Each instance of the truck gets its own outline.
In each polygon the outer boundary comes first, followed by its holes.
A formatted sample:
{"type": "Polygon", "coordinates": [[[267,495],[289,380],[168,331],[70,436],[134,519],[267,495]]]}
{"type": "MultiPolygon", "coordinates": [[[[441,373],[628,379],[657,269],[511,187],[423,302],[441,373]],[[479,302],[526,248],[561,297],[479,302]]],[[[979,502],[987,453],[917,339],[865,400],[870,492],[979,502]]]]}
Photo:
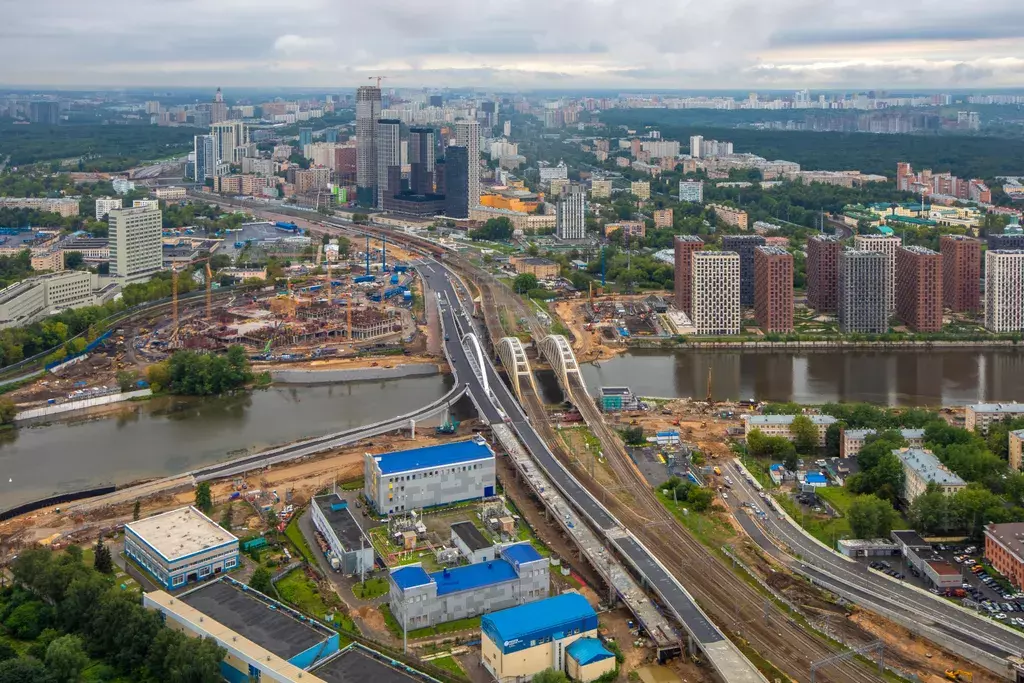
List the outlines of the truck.
{"type": "Polygon", "coordinates": [[[294,232],[298,232],[298,227],[295,223],[291,222],[277,221],[274,226],[279,229],[294,232]]]}

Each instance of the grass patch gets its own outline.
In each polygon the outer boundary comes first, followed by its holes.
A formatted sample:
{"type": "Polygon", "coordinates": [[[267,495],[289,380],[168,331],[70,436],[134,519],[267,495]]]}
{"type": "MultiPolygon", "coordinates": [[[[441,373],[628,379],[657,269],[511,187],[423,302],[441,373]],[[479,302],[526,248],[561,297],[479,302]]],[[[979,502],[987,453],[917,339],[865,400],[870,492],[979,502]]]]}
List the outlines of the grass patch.
{"type": "Polygon", "coordinates": [[[858,496],[852,493],[843,487],[837,487],[829,486],[816,489],[817,495],[834,507],[839,512],[845,516],[854,501],[858,496]]]}
{"type": "Polygon", "coordinates": [[[553,566],[549,564],[549,570],[552,578],[560,579],[570,584],[574,588],[579,589],[583,587],[578,580],[570,574],[565,576],[561,572],[561,567],[553,566]]]}
{"type": "Polygon", "coordinates": [[[834,548],[837,541],[843,537],[853,537],[847,517],[832,518],[814,513],[805,514],[798,504],[787,495],[775,497],[775,499],[792,518],[813,536],[830,548],[834,548]]]}
{"type": "Polygon", "coordinates": [[[355,491],[363,489],[364,483],[363,478],[358,478],[352,480],[341,483],[338,487],[342,490],[349,491],[355,491]]]}
{"type": "Polygon", "coordinates": [[[293,515],[291,520],[285,528],[285,535],[305,561],[314,566],[316,565],[316,558],[298,526],[298,521],[302,513],[298,512],[293,515]]]}
{"type": "Polygon", "coordinates": [[[379,578],[371,578],[362,583],[356,583],[353,587],[353,593],[357,599],[370,600],[385,595],[389,592],[389,586],[387,580],[379,578]]]}
{"type": "Polygon", "coordinates": [[[296,568],[277,581],[276,588],[283,601],[290,604],[300,611],[322,620],[326,619],[329,610],[324,599],[315,583],[309,579],[301,568],[296,568]]]}
{"type": "Polygon", "coordinates": [[[410,631],[408,633],[409,638],[418,638],[470,630],[479,630],[480,626],[481,618],[477,616],[442,623],[432,627],[427,627],[410,631]]]}
{"type": "Polygon", "coordinates": [[[723,515],[718,513],[699,513],[692,510],[687,511],[687,506],[684,502],[676,503],[670,498],[664,495],[659,490],[655,492],[662,505],[672,513],[674,517],[705,545],[712,548],[719,548],[724,544],[735,538],[736,532],[723,515]]]}
{"type": "Polygon", "coordinates": [[[429,663],[458,677],[465,677],[465,672],[459,663],[451,656],[446,656],[431,660],[429,663]]]}
{"type": "Polygon", "coordinates": [[[390,608],[389,604],[385,603],[378,608],[384,620],[386,627],[391,634],[397,638],[402,638],[402,629],[396,618],[390,608]]]}

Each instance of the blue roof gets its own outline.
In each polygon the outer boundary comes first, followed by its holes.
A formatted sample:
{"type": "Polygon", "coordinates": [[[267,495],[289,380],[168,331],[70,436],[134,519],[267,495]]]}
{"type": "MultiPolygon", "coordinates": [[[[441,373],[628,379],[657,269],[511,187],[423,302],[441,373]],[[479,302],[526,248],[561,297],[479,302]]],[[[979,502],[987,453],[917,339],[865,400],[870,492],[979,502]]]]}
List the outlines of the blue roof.
{"type": "Polygon", "coordinates": [[[539,560],[543,558],[529,542],[525,542],[505,547],[502,551],[502,555],[511,563],[515,566],[525,563],[539,560]]]}
{"type": "Polygon", "coordinates": [[[783,465],[779,463],[775,463],[770,465],[770,470],[774,471],[783,470],[785,469],[783,465]]]}
{"type": "Polygon", "coordinates": [[[437,583],[437,596],[468,590],[516,579],[518,574],[510,563],[501,559],[457,567],[430,574],[430,579],[437,583]]]}
{"type": "Polygon", "coordinates": [[[399,587],[404,590],[412,587],[424,585],[430,583],[430,577],[420,565],[411,565],[398,568],[391,572],[391,577],[399,587]]]}
{"type": "Polygon", "coordinates": [[[598,625],[597,614],[583,596],[573,591],[558,596],[525,604],[484,615],[481,622],[481,628],[484,634],[506,653],[532,646],[530,640],[540,640],[558,633],[570,635],[596,629],[598,625]]]}
{"type": "Polygon", "coordinates": [[[827,483],[827,478],[822,473],[815,472],[805,474],[805,481],[815,483],[827,483]]]}
{"type": "Polygon", "coordinates": [[[566,650],[567,654],[575,660],[582,666],[599,661],[614,657],[614,654],[607,650],[599,640],[595,638],[581,638],[570,644],[566,650]]]}
{"type": "Polygon", "coordinates": [[[378,455],[373,456],[383,474],[393,474],[410,471],[439,467],[495,457],[483,437],[465,441],[378,455]]]}

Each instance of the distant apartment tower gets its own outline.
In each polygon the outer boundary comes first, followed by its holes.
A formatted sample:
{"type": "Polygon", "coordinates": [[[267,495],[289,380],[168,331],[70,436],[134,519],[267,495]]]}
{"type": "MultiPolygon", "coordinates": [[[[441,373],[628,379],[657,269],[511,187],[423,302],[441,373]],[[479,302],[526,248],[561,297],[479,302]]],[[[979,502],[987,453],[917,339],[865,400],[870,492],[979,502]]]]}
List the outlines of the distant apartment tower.
{"type": "Polygon", "coordinates": [[[389,170],[394,167],[399,169],[398,178],[400,182],[401,154],[401,145],[400,134],[401,122],[397,119],[379,119],[377,123],[376,134],[377,166],[377,209],[384,209],[384,198],[392,196],[401,190],[401,187],[393,187],[389,186],[389,170]]]}
{"type": "Polygon", "coordinates": [[[806,272],[807,294],[807,305],[818,312],[836,312],[838,305],[838,272],[840,252],[842,248],[840,238],[836,235],[814,234],[807,240],[806,272]]]}
{"type": "Polygon", "coordinates": [[[432,128],[420,127],[412,127],[410,131],[409,150],[410,172],[410,188],[414,194],[431,194],[434,190],[435,155],[435,133],[432,128]]]}
{"type": "Polygon", "coordinates": [[[655,210],[653,213],[654,224],[655,228],[671,228],[673,224],[674,212],[672,208],[666,208],[668,209],[655,210]]]}
{"type": "Polygon", "coordinates": [[[902,244],[901,237],[882,235],[854,235],[854,246],[856,250],[877,252],[885,254],[888,260],[889,275],[890,279],[886,303],[887,309],[890,314],[895,311],[895,279],[896,275],[895,268],[896,251],[902,244]]]}
{"type": "Polygon", "coordinates": [[[679,183],[679,200],[683,202],[687,202],[703,204],[703,180],[681,180],[679,183]]]}
{"type": "Polygon", "coordinates": [[[111,276],[120,279],[123,285],[147,280],[162,268],[163,257],[162,248],[162,212],[157,208],[149,207],[112,209],[108,215],[109,255],[109,271],[111,276]]]}
{"type": "Polygon", "coordinates": [[[1018,332],[1024,329],[1024,250],[997,250],[986,252],[985,277],[985,327],[993,333],[1018,332]]]}
{"type": "Polygon", "coordinates": [[[60,106],[58,101],[34,101],[29,104],[29,119],[31,123],[53,125],[58,125],[60,118],[60,106]]]}
{"type": "Polygon", "coordinates": [[[703,137],[699,135],[690,136],[690,156],[696,159],[702,157],[703,137]]]}
{"type": "Polygon", "coordinates": [[[605,179],[596,180],[592,180],[591,189],[591,197],[595,199],[600,198],[608,198],[611,196],[612,186],[612,181],[605,179]]]}
{"type": "Polygon", "coordinates": [[[859,333],[878,334],[887,332],[889,315],[887,304],[891,279],[889,273],[889,262],[886,254],[879,252],[847,249],[840,253],[839,266],[839,290],[838,313],[840,329],[843,333],[859,333]]]}
{"type": "Polygon", "coordinates": [[[943,304],[954,312],[973,312],[981,309],[980,287],[981,269],[981,241],[962,235],[943,235],[940,239],[940,247],[943,271],[942,277],[943,297],[943,304]]]}
{"type": "Polygon", "coordinates": [[[704,243],[701,238],[695,235],[677,235],[674,240],[674,286],[675,306],[689,316],[692,312],[692,254],[703,249],[704,243]]]}
{"type": "Polygon", "coordinates": [[[556,211],[556,237],[561,240],[576,240],[585,238],[585,189],[580,185],[573,183],[562,188],[559,198],[556,211]]]}
{"type": "Polygon", "coordinates": [[[215,174],[217,163],[215,143],[216,145],[216,138],[212,135],[199,135],[194,137],[194,151],[195,159],[193,167],[193,178],[197,183],[203,184],[207,178],[212,178],[215,174]]]}
{"type": "Polygon", "coordinates": [[[935,251],[919,246],[899,247],[896,256],[896,316],[915,332],[937,332],[942,330],[942,281],[943,257],[935,251]]]}
{"type": "Polygon", "coordinates": [[[633,195],[642,200],[646,200],[650,199],[650,181],[633,181],[630,186],[630,190],[633,195]]]}
{"type": "Polygon", "coordinates": [[[1017,250],[1024,249],[1024,233],[1012,232],[1005,232],[1003,233],[991,234],[986,237],[987,247],[988,251],[1003,250],[1017,250]]]}
{"type": "Polygon", "coordinates": [[[211,134],[214,139],[214,151],[217,162],[240,163],[240,159],[245,156],[246,147],[249,143],[248,127],[241,121],[222,121],[211,125],[211,134]]]}
{"type": "Polygon", "coordinates": [[[95,201],[95,219],[99,221],[103,220],[113,209],[121,209],[123,205],[123,200],[120,198],[97,198],[95,201]]]}
{"type": "Polygon", "coordinates": [[[480,125],[479,121],[459,120],[454,123],[456,141],[456,145],[467,148],[468,163],[468,197],[470,209],[480,204],[480,166],[479,161],[480,125]]]}
{"type": "Polygon", "coordinates": [[[224,102],[222,90],[219,86],[216,91],[214,100],[210,107],[210,120],[211,124],[216,124],[227,120],[229,110],[226,102],[224,102]]]}
{"type": "Polygon", "coordinates": [[[776,246],[758,246],[754,252],[755,292],[755,315],[757,322],[763,333],[788,332],[793,330],[794,299],[793,294],[793,273],[794,263],[793,256],[786,249],[776,246]]]}
{"type": "Polygon", "coordinates": [[[451,146],[445,149],[444,173],[445,215],[450,218],[464,219],[469,217],[469,160],[467,147],[451,146]]]}
{"type": "Polygon", "coordinates": [[[358,201],[361,205],[372,206],[376,204],[377,170],[376,127],[381,111],[381,91],[379,87],[360,86],[356,93],[356,180],[358,201]]]}
{"type": "Polygon", "coordinates": [[[754,306],[754,256],[756,248],[766,245],[765,237],[758,235],[723,235],[722,240],[722,250],[737,253],[740,259],[740,301],[742,307],[754,306]]]}
{"type": "Polygon", "coordinates": [[[313,144],[313,129],[310,127],[302,127],[299,129],[298,144],[299,150],[305,150],[306,146],[313,144]]]}
{"type": "Polygon", "coordinates": [[[740,295],[740,255],[732,252],[693,251],[692,256],[692,319],[698,335],[730,335],[739,333],[741,318],[740,295]]]}

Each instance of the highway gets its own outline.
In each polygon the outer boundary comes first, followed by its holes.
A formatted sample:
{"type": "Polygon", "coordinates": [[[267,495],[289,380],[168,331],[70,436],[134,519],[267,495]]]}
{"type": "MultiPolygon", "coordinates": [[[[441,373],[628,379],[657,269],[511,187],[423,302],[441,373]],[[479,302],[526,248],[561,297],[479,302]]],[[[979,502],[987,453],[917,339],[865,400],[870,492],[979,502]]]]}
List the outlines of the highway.
{"type": "Polygon", "coordinates": [[[938,597],[878,574],[859,562],[848,560],[807,536],[789,517],[768,509],[765,501],[760,498],[758,490],[742,476],[736,476],[728,503],[740,523],[756,543],[793,570],[807,576],[821,585],[835,585],[840,582],[857,603],[869,608],[905,614],[909,611],[914,621],[921,626],[1002,659],[1010,655],[1020,656],[1024,651],[1024,635],[938,597]],[[757,523],[741,508],[743,503],[755,503],[768,514],[757,523]],[[776,545],[776,540],[788,548],[788,552],[776,545]],[[800,555],[798,561],[790,552],[800,555]]]}

